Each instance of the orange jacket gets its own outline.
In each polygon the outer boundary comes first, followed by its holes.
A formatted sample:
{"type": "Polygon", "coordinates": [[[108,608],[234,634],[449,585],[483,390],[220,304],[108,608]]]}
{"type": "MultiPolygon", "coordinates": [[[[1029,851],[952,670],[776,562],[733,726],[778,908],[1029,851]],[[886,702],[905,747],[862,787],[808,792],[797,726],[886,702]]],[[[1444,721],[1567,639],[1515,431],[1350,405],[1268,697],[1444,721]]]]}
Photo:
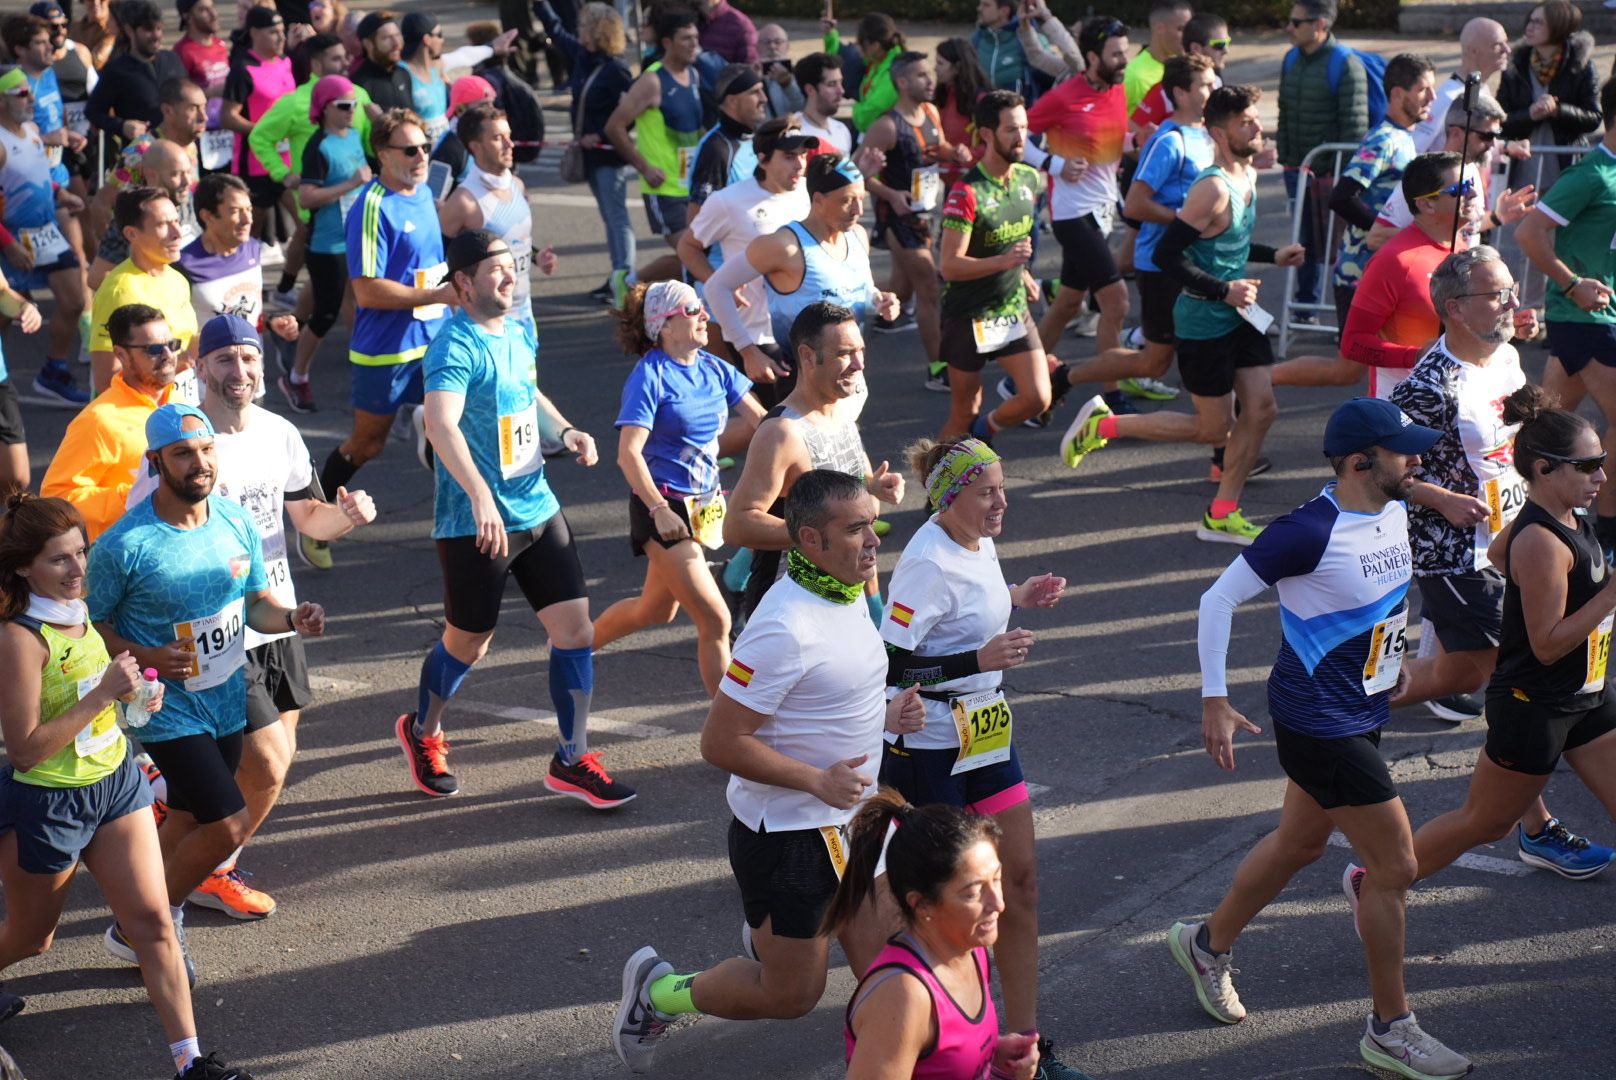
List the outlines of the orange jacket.
{"type": "Polygon", "coordinates": [[[126,501],[146,449],[145,425],[148,416],[169,399],[172,387],[166,388],[156,400],[128,385],[121,373],[114,375],[108,389],[88,403],[70,423],[40,485],[42,496],[63,498],[77,507],[85,519],[90,543],[94,541],[124,514],[126,501]]]}

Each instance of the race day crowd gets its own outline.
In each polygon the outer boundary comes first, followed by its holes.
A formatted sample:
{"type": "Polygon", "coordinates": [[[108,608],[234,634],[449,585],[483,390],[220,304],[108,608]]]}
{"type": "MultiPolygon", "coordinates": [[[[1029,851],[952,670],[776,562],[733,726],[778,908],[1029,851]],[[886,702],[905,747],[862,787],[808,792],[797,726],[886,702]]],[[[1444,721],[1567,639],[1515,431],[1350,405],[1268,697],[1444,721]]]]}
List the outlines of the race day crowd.
{"type": "MultiPolygon", "coordinates": [[[[1197,636],[1205,752],[1226,771],[1261,704],[1286,781],[1276,827],[1245,854],[1214,911],[1164,927],[1163,979],[1220,1025],[1243,1022],[1235,941],[1339,830],[1352,850],[1339,878],[1370,976],[1358,1056],[1381,1075],[1450,1080],[1474,1067],[1417,1018],[1403,978],[1408,893],[1479,845],[1503,841],[1529,867],[1585,882],[1616,862],[1605,822],[1563,822],[1544,791],[1560,759],[1616,819],[1616,700],[1606,692],[1616,597],[1616,486],[1607,474],[1616,379],[1616,73],[1600,74],[1576,4],[1543,0],[1514,28],[1480,16],[1462,24],[1457,67],[1354,47],[1336,34],[1337,0],[1296,0],[1276,86],[1224,81],[1240,28],[1186,0],[1154,0],[1142,29],[1102,13],[1067,24],[1041,0],[980,0],[974,33],[916,51],[889,14],[822,18],[822,39],[801,41],[722,0],[508,4],[452,49],[437,15],[349,9],[341,0],[85,0],[44,0],[0,16],[0,343],[44,355],[31,380],[0,363],[0,890],[0,971],[50,948],[81,863],[112,909],[101,942],[144,980],[178,1080],[252,1080],[198,1030],[186,908],[261,921],[277,907],[243,867],[295,764],[299,713],[315,702],[305,645],[328,621],[293,578],[330,573],[390,495],[363,487],[364,466],[400,438],[432,477],[431,538],[442,574],[442,633],[421,658],[415,708],[395,718],[401,786],[427,800],[457,795],[445,711],[488,653],[511,578],[538,620],[556,736],[542,785],[606,813],[638,796],[588,743],[596,649],[688,616],[706,699],[700,755],[728,778],[724,841],[743,917],[736,955],[701,970],[648,944],[626,957],[608,1042],[625,1070],[648,1074],[683,1016],[792,1021],[820,1005],[835,942],[855,979],[841,1044],[803,1051],[858,1078],[1086,1080],[1078,1061],[1040,1032],[1037,833],[1006,676],[1038,645],[1013,612],[1056,607],[1070,589],[1053,571],[1008,581],[995,551],[1009,512],[1003,449],[1041,446],[1073,471],[1120,439],[1201,446],[1214,495],[1183,538],[1239,549],[1199,602],[1197,636]],[[612,269],[590,294],[633,368],[608,388],[640,592],[598,609],[548,463],[598,464],[606,448],[544,391],[543,284],[561,262],[529,184],[543,148],[564,183],[588,187],[612,269]],[[1379,743],[1391,710],[1418,706],[1442,721],[1486,726],[1463,800],[1429,821],[1411,821],[1379,743]],[[1332,477],[1309,502],[1264,522],[1241,509],[1278,411],[1275,386],[1342,387],[1313,445],[1332,477]],[[912,414],[937,399],[873,400],[864,367],[886,337],[921,344],[912,388],[947,396],[946,420],[893,464],[867,452],[859,421],[912,414]],[[1231,694],[1227,659],[1236,609],[1274,589],[1280,628],[1264,704],[1231,694]],[[930,511],[882,582],[875,557],[892,511],[917,491],[930,511]],[[311,451],[314,385],[350,386],[342,441],[311,451]],[[1259,174],[1283,177],[1288,243],[1257,243],[1259,174]],[[34,477],[26,429],[46,409],[72,416],[42,475],[34,477]],[[540,83],[564,100],[568,131],[545,133],[540,83]],[[643,251],[628,209],[636,187],[654,241],[643,251]],[[1523,372],[1523,347],[1547,351],[1540,385],[1523,372]],[[1281,298],[1250,267],[1287,268],[1281,298]]],[[[28,1004],[0,987],[0,1022],[28,1004]]]]}

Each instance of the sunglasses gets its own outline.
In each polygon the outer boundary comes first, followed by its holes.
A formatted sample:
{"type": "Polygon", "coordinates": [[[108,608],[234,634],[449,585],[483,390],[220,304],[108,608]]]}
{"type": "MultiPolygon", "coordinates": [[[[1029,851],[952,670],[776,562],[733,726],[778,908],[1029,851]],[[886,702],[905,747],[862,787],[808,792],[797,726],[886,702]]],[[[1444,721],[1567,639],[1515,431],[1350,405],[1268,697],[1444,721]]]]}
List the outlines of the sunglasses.
{"type": "Polygon", "coordinates": [[[1224,51],[1228,49],[1232,41],[1230,37],[1210,39],[1207,43],[1207,47],[1216,51],[1224,51]]]}
{"type": "Polygon", "coordinates": [[[356,100],[339,100],[330,102],[328,104],[344,111],[351,111],[355,109],[356,105],[356,100]]]}
{"type": "Polygon", "coordinates": [[[1317,17],[1309,17],[1305,18],[1290,18],[1289,23],[1292,28],[1298,28],[1308,23],[1319,21],[1317,17]]]}
{"type": "Polygon", "coordinates": [[[675,310],[672,314],[676,315],[681,314],[685,316],[694,318],[703,313],[704,308],[700,301],[692,301],[675,310]]]}
{"type": "Polygon", "coordinates": [[[1472,131],[1471,135],[1485,143],[1489,144],[1495,141],[1502,134],[1501,130],[1496,130],[1492,131],[1472,131]]]}
{"type": "Polygon", "coordinates": [[[1501,307],[1511,303],[1519,303],[1520,286],[1518,284],[1492,291],[1466,294],[1459,294],[1460,297],[1490,297],[1501,307]]]}
{"type": "Polygon", "coordinates": [[[1115,37],[1125,37],[1128,33],[1128,27],[1119,20],[1112,19],[1098,30],[1098,41],[1102,42],[1108,38],[1115,37]]]}
{"type": "Polygon", "coordinates": [[[30,88],[24,85],[5,92],[6,96],[10,96],[20,98],[27,98],[33,96],[30,88]]]}
{"type": "Polygon", "coordinates": [[[166,342],[158,342],[141,345],[124,345],[123,347],[132,352],[143,351],[154,361],[160,361],[167,355],[181,353],[184,343],[177,339],[166,342]]]}
{"type": "Polygon", "coordinates": [[[1594,457],[1576,458],[1552,454],[1544,452],[1539,452],[1539,456],[1546,460],[1569,465],[1577,471],[1586,475],[1591,475],[1601,470],[1606,465],[1607,455],[1602,453],[1594,457]]]}
{"type": "Polygon", "coordinates": [[[399,152],[411,159],[425,155],[429,149],[429,144],[425,143],[400,145],[387,144],[382,148],[399,152]]]}
{"type": "Polygon", "coordinates": [[[1443,195],[1469,197],[1475,193],[1475,185],[1472,178],[1467,177],[1456,183],[1422,195],[1418,195],[1414,198],[1432,198],[1443,195]]]}

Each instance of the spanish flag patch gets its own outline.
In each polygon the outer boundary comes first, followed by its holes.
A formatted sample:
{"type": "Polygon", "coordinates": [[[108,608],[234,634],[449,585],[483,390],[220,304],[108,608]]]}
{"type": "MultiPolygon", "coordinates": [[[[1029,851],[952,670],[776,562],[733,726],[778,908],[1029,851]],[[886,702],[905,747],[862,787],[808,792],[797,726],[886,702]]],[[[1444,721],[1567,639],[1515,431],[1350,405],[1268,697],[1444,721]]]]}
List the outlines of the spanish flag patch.
{"type": "Polygon", "coordinates": [[[755,670],[737,660],[732,660],[726,672],[727,677],[733,680],[743,687],[749,687],[755,670]]]}
{"type": "Polygon", "coordinates": [[[910,626],[914,613],[914,609],[893,601],[891,618],[893,622],[905,628],[910,626]]]}

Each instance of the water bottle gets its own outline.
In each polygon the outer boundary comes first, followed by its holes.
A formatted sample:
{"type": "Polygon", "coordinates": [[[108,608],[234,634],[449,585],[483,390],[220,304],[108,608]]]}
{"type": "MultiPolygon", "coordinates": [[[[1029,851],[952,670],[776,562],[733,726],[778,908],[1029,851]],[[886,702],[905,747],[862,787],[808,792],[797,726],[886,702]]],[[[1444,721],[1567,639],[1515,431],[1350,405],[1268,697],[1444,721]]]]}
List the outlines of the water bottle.
{"type": "Polygon", "coordinates": [[[147,707],[156,699],[159,691],[158,674],[157,669],[148,667],[142,673],[142,679],[137,687],[133,701],[121,704],[123,727],[130,729],[137,729],[145,726],[151,717],[147,707]]]}

